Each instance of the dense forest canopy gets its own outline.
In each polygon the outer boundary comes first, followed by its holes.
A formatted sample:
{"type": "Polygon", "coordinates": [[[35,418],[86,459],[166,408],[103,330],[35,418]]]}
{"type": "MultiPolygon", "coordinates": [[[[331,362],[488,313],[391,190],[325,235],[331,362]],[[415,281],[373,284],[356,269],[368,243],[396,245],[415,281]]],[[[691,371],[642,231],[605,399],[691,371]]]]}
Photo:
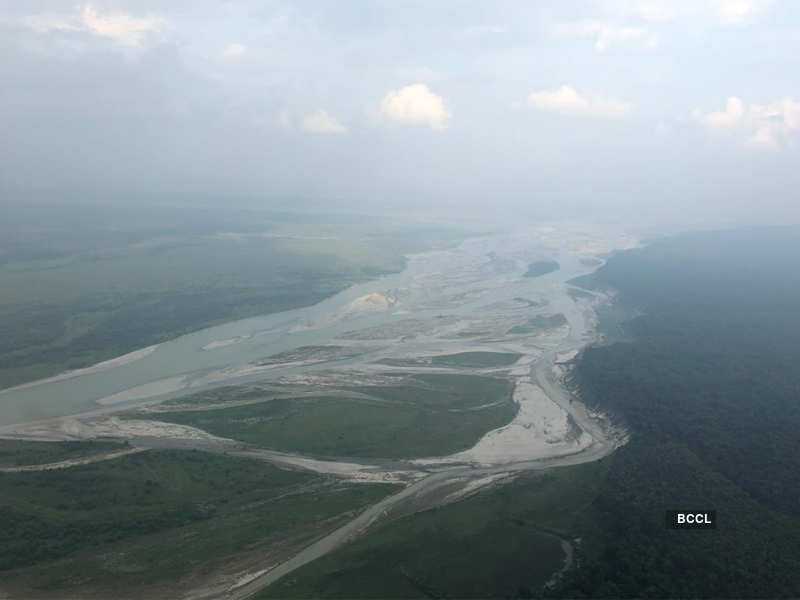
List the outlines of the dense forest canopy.
{"type": "Polygon", "coordinates": [[[618,302],[640,314],[625,325],[633,341],[588,348],[571,376],[586,401],[610,412],[630,429],[630,443],[616,453],[607,478],[587,518],[587,536],[580,563],[558,592],[561,596],[656,597],[800,597],[800,370],[796,369],[800,355],[800,229],[773,228],[685,235],[615,255],[592,279],[593,285],[613,287],[620,292],[618,302]],[[683,508],[716,509],[719,523],[717,531],[674,531],[664,528],[664,510],[683,508]]]}

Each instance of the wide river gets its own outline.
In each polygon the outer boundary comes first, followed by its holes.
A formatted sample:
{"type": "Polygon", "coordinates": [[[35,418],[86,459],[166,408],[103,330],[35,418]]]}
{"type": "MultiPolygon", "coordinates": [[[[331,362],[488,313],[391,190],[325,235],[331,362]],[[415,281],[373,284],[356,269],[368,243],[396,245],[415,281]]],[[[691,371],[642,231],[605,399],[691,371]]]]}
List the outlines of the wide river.
{"type": "MultiPolygon", "coordinates": [[[[0,391],[0,427],[40,419],[78,414],[102,408],[96,401],[112,396],[116,399],[115,408],[178,395],[210,387],[264,377],[264,373],[241,376],[234,369],[270,355],[302,346],[324,344],[342,333],[410,318],[463,315],[495,302],[521,297],[546,299],[550,304],[550,312],[565,314],[570,324],[570,338],[576,342],[584,333],[583,314],[565,291],[562,283],[594,269],[581,263],[582,254],[577,253],[574,232],[564,233],[563,243],[554,242],[555,234],[544,240],[539,236],[518,232],[514,234],[468,239],[455,248],[410,256],[403,271],[353,286],[313,306],[240,320],[194,332],[164,343],[137,359],[71,377],[53,378],[0,391]],[[370,293],[401,289],[401,303],[393,310],[354,314],[341,319],[342,312],[355,299],[370,293]],[[400,310],[403,306],[420,305],[442,293],[454,294],[475,288],[475,281],[467,278],[460,287],[456,273],[485,273],[486,286],[476,295],[449,306],[438,306],[414,311],[410,314],[400,310]],[[557,259],[561,270],[536,278],[519,278],[534,257],[557,259]],[[501,256],[507,266],[496,271],[486,268],[501,256]],[[443,291],[443,280],[450,287],[443,291]]],[[[609,248],[613,248],[617,239],[615,233],[592,232],[609,248]]],[[[297,366],[270,370],[270,377],[298,371],[297,366]]]]}

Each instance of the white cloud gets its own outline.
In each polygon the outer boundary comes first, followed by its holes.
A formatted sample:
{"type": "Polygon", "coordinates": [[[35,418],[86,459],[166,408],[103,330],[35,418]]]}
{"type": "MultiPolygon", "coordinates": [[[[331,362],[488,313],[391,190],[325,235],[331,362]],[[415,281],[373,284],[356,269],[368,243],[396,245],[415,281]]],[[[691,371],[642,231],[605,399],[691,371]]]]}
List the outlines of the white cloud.
{"type": "Polygon", "coordinates": [[[749,143],[768,148],[777,148],[790,141],[792,137],[800,134],[800,103],[792,98],[787,96],[767,105],[751,104],[749,111],[751,120],[757,127],[756,131],[749,139],[749,143]]]}
{"type": "Polygon", "coordinates": [[[726,102],[725,109],[721,111],[709,113],[702,118],[710,127],[719,129],[729,127],[739,122],[743,117],[745,110],[742,100],[736,97],[729,97],[726,102]]]}
{"type": "Polygon", "coordinates": [[[607,22],[594,20],[584,20],[568,23],[563,23],[555,26],[553,32],[557,38],[589,38],[594,40],[595,51],[603,52],[611,45],[639,40],[643,40],[648,47],[654,47],[657,43],[655,37],[645,27],[619,25],[607,22]]]}
{"type": "Polygon", "coordinates": [[[446,127],[447,121],[451,118],[451,114],[445,105],[442,97],[430,91],[426,85],[419,83],[403,87],[399,89],[390,91],[381,101],[380,108],[381,113],[388,118],[400,121],[415,123],[427,123],[432,129],[441,130],[446,127]]]}
{"type": "Polygon", "coordinates": [[[454,37],[459,39],[468,38],[483,37],[491,35],[501,34],[506,32],[506,28],[499,25],[474,25],[455,30],[454,37]]]}
{"type": "Polygon", "coordinates": [[[336,119],[330,115],[324,110],[319,110],[303,118],[302,129],[307,132],[321,134],[337,134],[346,133],[347,129],[336,119]]]}
{"type": "Polygon", "coordinates": [[[776,140],[770,127],[765,125],[758,128],[756,132],[748,139],[749,144],[775,149],[778,145],[776,140]]]}
{"type": "Polygon", "coordinates": [[[789,130],[800,130],[800,102],[796,101],[791,97],[786,96],[771,104],[763,105],[753,104],[750,108],[751,112],[757,119],[769,122],[774,125],[778,125],[789,130]]]}
{"type": "Polygon", "coordinates": [[[619,117],[628,113],[633,106],[629,103],[593,92],[580,92],[571,86],[563,85],[558,88],[533,92],[528,98],[528,104],[537,109],[560,113],[566,115],[583,115],[610,118],[619,117]]]}
{"type": "Polygon", "coordinates": [[[739,24],[747,21],[766,8],[771,2],[768,0],[715,0],[716,9],[717,9],[720,21],[724,24],[739,24]]]}
{"type": "Polygon", "coordinates": [[[672,22],[678,24],[682,23],[694,27],[721,26],[736,26],[749,23],[768,10],[775,0],[644,0],[638,5],[635,16],[644,21],[662,25],[672,22]]]}
{"type": "Polygon", "coordinates": [[[790,138],[800,133],[800,103],[791,97],[787,96],[768,104],[752,104],[748,106],[738,97],[728,97],[724,111],[708,113],[704,115],[697,109],[692,113],[693,117],[702,121],[713,130],[728,130],[740,135],[744,135],[750,144],[770,148],[777,148],[790,141],[790,138]]]}
{"type": "Polygon", "coordinates": [[[246,47],[239,43],[231,43],[226,47],[222,53],[223,57],[230,58],[242,55],[246,52],[246,47]]]}
{"type": "Polygon", "coordinates": [[[661,1],[642,2],[638,8],[639,17],[646,21],[657,22],[666,22],[674,20],[677,16],[674,4],[661,1]]]}
{"type": "Polygon", "coordinates": [[[22,23],[31,29],[40,33],[46,33],[50,31],[77,31],[82,28],[76,19],[52,14],[36,14],[27,16],[22,19],[22,23]]]}
{"type": "Polygon", "coordinates": [[[46,33],[52,31],[83,31],[99,36],[110,38],[122,45],[129,46],[139,46],[144,36],[149,33],[157,31],[162,19],[154,17],[137,18],[124,13],[108,14],[101,14],[90,4],[84,4],[77,13],[64,15],[48,14],[40,14],[30,15],[22,19],[23,24],[32,29],[41,33],[46,33]]]}
{"type": "Polygon", "coordinates": [[[138,46],[146,33],[156,30],[162,19],[150,17],[138,18],[122,13],[112,14],[101,14],[89,4],[82,7],[81,19],[86,28],[95,34],[101,36],[111,38],[123,45],[138,46]]]}

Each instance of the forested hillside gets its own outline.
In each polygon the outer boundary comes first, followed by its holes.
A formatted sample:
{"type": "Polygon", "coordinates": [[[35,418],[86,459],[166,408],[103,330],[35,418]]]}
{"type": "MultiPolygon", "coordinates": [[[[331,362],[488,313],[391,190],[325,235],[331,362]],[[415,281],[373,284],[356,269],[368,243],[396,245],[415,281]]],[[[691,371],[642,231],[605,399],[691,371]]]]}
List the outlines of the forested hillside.
{"type": "Polygon", "coordinates": [[[566,597],[800,597],[800,289],[800,229],[778,229],[690,234],[615,255],[593,278],[593,286],[610,286],[620,291],[619,302],[641,314],[625,325],[632,342],[588,348],[572,374],[586,401],[614,414],[631,432],[630,443],[615,454],[608,476],[585,519],[587,535],[579,556],[579,565],[556,593],[566,597]],[[684,508],[716,509],[718,530],[666,530],[664,511],[684,508]]]}

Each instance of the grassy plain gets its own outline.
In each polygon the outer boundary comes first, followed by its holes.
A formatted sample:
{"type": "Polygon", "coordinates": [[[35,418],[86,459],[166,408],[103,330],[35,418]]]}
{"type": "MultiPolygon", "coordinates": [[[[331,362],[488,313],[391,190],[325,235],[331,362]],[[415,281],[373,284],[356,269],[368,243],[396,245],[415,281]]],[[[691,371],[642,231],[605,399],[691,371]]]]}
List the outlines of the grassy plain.
{"type": "Polygon", "coordinates": [[[121,208],[73,208],[62,213],[50,206],[37,211],[25,206],[9,212],[9,222],[0,223],[0,280],[4,281],[0,302],[0,388],[88,365],[221,322],[313,304],[355,283],[404,268],[404,254],[458,239],[461,233],[434,226],[399,224],[389,229],[362,217],[285,215],[263,211],[140,209],[131,213],[121,208]]]}
{"type": "Polygon", "coordinates": [[[73,459],[82,458],[124,448],[124,444],[116,442],[94,441],[75,441],[47,443],[31,441],[9,440],[0,440],[0,467],[10,467],[50,463],[73,459]]]}
{"type": "Polygon", "coordinates": [[[217,435],[240,440],[273,449],[336,456],[402,458],[444,455],[468,448],[486,432],[509,422],[517,412],[512,400],[512,384],[505,379],[464,375],[422,374],[407,378],[401,386],[357,386],[348,389],[373,398],[328,396],[270,400],[265,402],[212,410],[159,413],[157,419],[197,427],[217,435]]]}
{"type": "Polygon", "coordinates": [[[362,538],[298,570],[264,590],[257,598],[488,598],[539,597],[546,582],[563,565],[564,557],[558,537],[572,538],[604,479],[609,459],[601,462],[522,476],[512,482],[490,488],[457,503],[402,518],[379,527],[362,538]]]}
{"type": "Polygon", "coordinates": [[[167,400],[159,405],[163,407],[168,407],[176,405],[183,406],[197,406],[205,404],[215,404],[229,402],[251,401],[261,399],[265,400],[276,393],[277,388],[273,386],[254,383],[245,385],[233,385],[214,388],[167,400]]]}
{"type": "Polygon", "coordinates": [[[559,270],[560,266],[557,261],[549,260],[544,260],[531,263],[528,268],[528,269],[524,275],[526,277],[538,277],[559,270]]]}
{"type": "Polygon", "coordinates": [[[0,475],[0,589],[17,598],[42,593],[56,597],[92,595],[85,590],[136,596],[135,590],[161,584],[170,584],[208,573],[260,547],[271,539],[289,536],[308,538],[331,526],[333,518],[379,500],[395,486],[346,484],[308,473],[281,470],[262,462],[190,451],[149,451],[114,460],[61,470],[0,475]]]}
{"type": "Polygon", "coordinates": [[[378,363],[395,366],[419,366],[442,367],[485,368],[502,367],[512,365],[523,355],[516,353],[474,351],[420,358],[416,359],[383,359],[378,363]]]}
{"type": "Polygon", "coordinates": [[[563,314],[559,314],[546,316],[540,315],[528,319],[525,324],[517,325],[508,330],[507,334],[523,334],[534,333],[539,330],[557,327],[567,324],[567,321],[563,314]]]}

